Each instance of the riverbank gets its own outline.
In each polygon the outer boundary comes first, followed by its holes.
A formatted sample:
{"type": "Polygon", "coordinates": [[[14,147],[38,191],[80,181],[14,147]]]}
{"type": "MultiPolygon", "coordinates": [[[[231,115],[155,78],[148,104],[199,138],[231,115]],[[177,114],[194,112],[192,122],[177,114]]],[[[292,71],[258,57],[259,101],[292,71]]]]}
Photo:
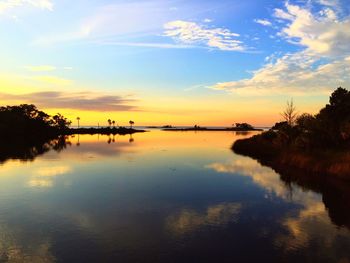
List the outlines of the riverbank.
{"type": "Polygon", "coordinates": [[[247,156],[256,159],[262,164],[270,167],[277,171],[295,169],[299,170],[302,177],[321,177],[328,176],[350,181],[350,152],[343,150],[329,149],[325,150],[317,149],[306,151],[294,149],[290,147],[281,146],[273,143],[260,134],[247,139],[238,140],[233,144],[232,149],[235,153],[247,156]]]}

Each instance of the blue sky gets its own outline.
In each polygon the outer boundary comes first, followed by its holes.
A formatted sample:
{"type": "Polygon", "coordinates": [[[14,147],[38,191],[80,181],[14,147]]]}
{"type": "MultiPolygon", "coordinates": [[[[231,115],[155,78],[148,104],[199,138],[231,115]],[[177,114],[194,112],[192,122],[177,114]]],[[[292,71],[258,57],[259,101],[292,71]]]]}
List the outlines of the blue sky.
{"type": "Polygon", "coordinates": [[[118,114],[122,122],[134,117],[140,123],[162,123],[172,121],[179,124],[191,124],[193,118],[203,125],[223,125],[246,120],[258,125],[269,125],[280,118],[279,113],[288,99],[294,98],[301,111],[315,112],[326,102],[330,92],[340,85],[345,87],[349,84],[350,62],[350,41],[349,1],[331,0],[268,1],[263,0],[229,1],[166,1],[132,1],[0,0],[0,99],[5,103],[31,102],[50,111],[60,110],[71,118],[80,115],[90,117],[89,122],[94,123],[106,115],[118,114]]]}

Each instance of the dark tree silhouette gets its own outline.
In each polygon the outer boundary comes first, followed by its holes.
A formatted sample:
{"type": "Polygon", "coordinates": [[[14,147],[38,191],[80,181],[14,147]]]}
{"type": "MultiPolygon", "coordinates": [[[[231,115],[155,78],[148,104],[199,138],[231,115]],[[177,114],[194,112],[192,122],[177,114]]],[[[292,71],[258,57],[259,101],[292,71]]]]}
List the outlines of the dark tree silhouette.
{"type": "Polygon", "coordinates": [[[68,128],[70,126],[71,122],[72,121],[67,120],[64,116],[59,113],[58,113],[52,117],[52,126],[58,128],[60,130],[64,130],[68,128]]]}
{"type": "Polygon", "coordinates": [[[60,114],[58,114],[52,117],[44,112],[37,109],[35,105],[29,104],[23,104],[18,106],[12,106],[0,107],[0,134],[2,137],[17,138],[15,137],[24,138],[29,138],[48,137],[59,134],[63,131],[68,129],[71,122],[66,119],[65,117],[60,114]]]}
{"type": "Polygon", "coordinates": [[[292,101],[287,103],[287,107],[283,115],[286,121],[276,123],[272,129],[259,135],[254,136],[249,139],[235,142],[235,147],[240,150],[244,151],[248,154],[252,153],[264,157],[271,153],[292,152],[302,153],[311,152],[316,153],[326,152],[334,152],[330,155],[335,157],[342,152],[348,151],[350,146],[350,92],[344,88],[338,87],[331,95],[328,104],[315,115],[304,113],[297,117],[295,107],[292,101]]]}
{"type": "Polygon", "coordinates": [[[247,123],[236,123],[235,126],[235,128],[245,130],[253,130],[254,128],[253,126],[247,123]]]}
{"type": "Polygon", "coordinates": [[[294,125],[298,114],[297,114],[295,105],[294,104],[293,100],[289,101],[287,101],[287,105],[285,109],[281,114],[285,121],[291,126],[293,126],[294,125]]]}

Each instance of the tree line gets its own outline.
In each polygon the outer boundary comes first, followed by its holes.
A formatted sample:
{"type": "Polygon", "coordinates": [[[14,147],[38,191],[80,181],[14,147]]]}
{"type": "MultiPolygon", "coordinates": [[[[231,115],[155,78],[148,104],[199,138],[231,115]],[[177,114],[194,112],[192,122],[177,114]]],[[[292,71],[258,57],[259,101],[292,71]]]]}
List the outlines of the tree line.
{"type": "Polygon", "coordinates": [[[13,137],[17,136],[42,136],[46,135],[49,136],[54,134],[63,133],[61,132],[68,129],[71,123],[69,120],[59,113],[53,116],[51,116],[42,111],[38,110],[36,106],[32,104],[22,104],[18,106],[10,106],[0,107],[0,135],[5,136],[9,136],[13,137]]]}
{"type": "Polygon", "coordinates": [[[350,92],[342,87],[338,87],[331,95],[329,99],[329,103],[324,107],[315,115],[307,113],[299,114],[297,112],[293,101],[288,102],[286,108],[282,114],[284,121],[275,124],[272,129],[263,135],[266,139],[270,139],[275,145],[286,145],[309,150],[317,148],[342,148],[350,146],[350,92]]]}

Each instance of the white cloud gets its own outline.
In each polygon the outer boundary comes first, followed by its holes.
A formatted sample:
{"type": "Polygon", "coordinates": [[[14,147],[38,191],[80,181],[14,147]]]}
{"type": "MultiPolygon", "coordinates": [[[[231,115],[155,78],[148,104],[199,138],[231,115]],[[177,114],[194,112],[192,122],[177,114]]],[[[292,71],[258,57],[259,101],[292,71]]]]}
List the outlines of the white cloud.
{"type": "Polygon", "coordinates": [[[265,19],[255,19],[254,22],[260,24],[264,26],[272,26],[272,24],[269,20],[265,19]]]}
{"type": "Polygon", "coordinates": [[[0,14],[17,7],[29,6],[37,8],[44,9],[52,11],[53,9],[53,2],[50,0],[2,0],[4,1],[0,1],[0,14]]]}
{"type": "Polygon", "coordinates": [[[313,12],[314,6],[309,4],[305,6],[293,5],[286,1],[284,9],[275,9],[274,13],[274,17],[282,22],[282,28],[276,37],[281,37],[285,39],[290,43],[304,48],[296,53],[290,53],[282,55],[278,58],[274,57],[259,69],[253,72],[250,78],[227,82],[217,83],[211,87],[215,89],[230,91],[238,94],[251,95],[301,94],[327,94],[331,90],[339,86],[350,87],[350,17],[339,16],[337,12],[334,8],[339,7],[337,1],[314,1],[313,3],[321,4],[321,11],[318,7],[318,13],[313,12]]]}
{"type": "Polygon", "coordinates": [[[165,30],[164,35],[172,38],[176,41],[181,43],[190,44],[196,44],[203,45],[207,47],[212,48],[229,51],[244,51],[245,49],[241,41],[236,39],[240,35],[229,30],[224,28],[212,28],[192,22],[185,21],[179,20],[169,22],[164,25],[165,30]]]}
{"type": "Polygon", "coordinates": [[[288,54],[280,58],[273,62],[267,64],[260,69],[253,72],[253,76],[250,78],[234,81],[215,84],[212,88],[220,90],[225,90],[244,95],[257,95],[298,94],[329,93],[329,91],[339,86],[350,86],[350,57],[318,65],[321,61],[319,58],[313,57],[304,52],[288,54]]]}
{"type": "Polygon", "coordinates": [[[285,20],[287,22],[280,33],[280,35],[294,43],[298,44],[307,48],[310,53],[326,56],[337,56],[345,54],[350,54],[350,45],[348,44],[350,41],[350,17],[338,18],[337,14],[332,8],[328,7],[323,8],[319,13],[314,13],[308,8],[290,4],[287,2],[285,5],[285,10],[279,9],[275,9],[275,16],[280,19],[285,20]]]}
{"type": "Polygon", "coordinates": [[[339,7],[339,1],[337,0],[317,0],[318,3],[325,6],[335,7],[335,8],[339,7]]]}

